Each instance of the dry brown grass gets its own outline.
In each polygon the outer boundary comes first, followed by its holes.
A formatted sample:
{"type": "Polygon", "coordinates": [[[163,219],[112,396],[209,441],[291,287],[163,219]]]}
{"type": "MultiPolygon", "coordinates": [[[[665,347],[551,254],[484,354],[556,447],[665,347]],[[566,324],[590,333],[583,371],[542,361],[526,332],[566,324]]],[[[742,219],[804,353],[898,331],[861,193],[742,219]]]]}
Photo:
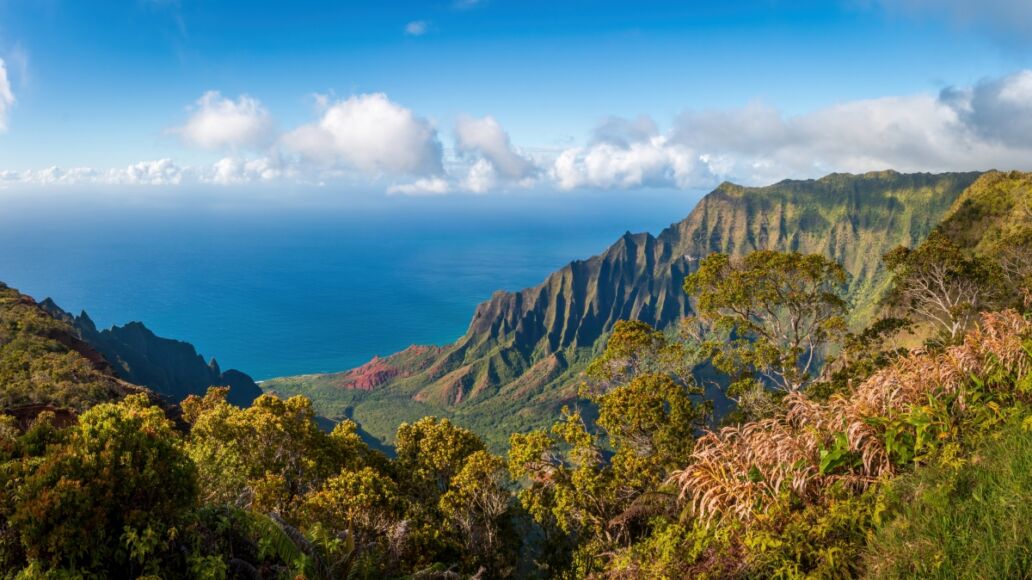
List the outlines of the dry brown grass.
{"type": "MultiPolygon", "coordinates": [[[[777,417],[726,428],[705,434],[697,443],[688,466],[670,478],[680,489],[680,500],[688,502],[695,513],[706,520],[730,515],[745,521],[766,510],[772,500],[787,490],[807,502],[819,498],[830,485],[838,483],[861,490],[879,478],[895,472],[886,447],[882,420],[899,418],[930,399],[949,395],[958,414],[966,411],[972,376],[984,380],[1002,372],[1019,379],[1032,371],[1032,359],[1021,343],[1032,336],[1032,323],[1013,311],[983,314],[980,326],[966,334],[963,343],[934,354],[918,350],[875,374],[846,395],[837,395],[824,402],[811,401],[805,394],[792,394],[785,399],[786,411],[777,417]],[[820,473],[821,448],[830,448],[838,434],[845,434],[849,450],[860,457],[859,465],[830,474],[820,473]]],[[[1013,384],[986,382],[984,389],[1014,389],[1013,384]]]]}

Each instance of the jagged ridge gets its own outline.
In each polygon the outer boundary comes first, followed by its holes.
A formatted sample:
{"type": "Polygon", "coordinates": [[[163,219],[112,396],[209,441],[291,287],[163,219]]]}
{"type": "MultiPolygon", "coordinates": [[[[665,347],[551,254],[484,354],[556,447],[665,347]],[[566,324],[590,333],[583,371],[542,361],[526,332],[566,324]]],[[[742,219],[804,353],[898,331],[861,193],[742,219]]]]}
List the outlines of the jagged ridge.
{"type": "Polygon", "coordinates": [[[787,180],[768,187],[745,187],[725,183],[703,198],[689,216],[657,235],[627,233],[603,253],[587,260],[575,261],[547,277],[543,284],[517,292],[499,292],[477,307],[466,334],[455,343],[413,356],[409,350],[377,360],[379,368],[391,367],[393,376],[370,393],[339,395],[324,387],[341,383],[341,374],[317,375],[268,381],[268,387],[282,393],[299,392],[311,395],[329,416],[353,415],[377,436],[389,436],[401,416],[422,413],[450,414],[489,437],[553,419],[558,406],[576,399],[571,385],[576,373],[619,319],[638,319],[664,329],[689,312],[688,300],[680,288],[683,279],[698,259],[716,251],[740,255],[759,248],[826,254],[842,263],[851,276],[849,292],[859,322],[871,315],[886,283],[880,256],[898,244],[914,245],[925,237],[979,173],[905,174],[889,171],[861,175],[833,174],[817,180],[787,180]]]}
{"type": "Polygon", "coordinates": [[[147,387],[164,396],[173,403],[178,403],[191,394],[203,395],[210,386],[230,386],[228,400],[238,405],[249,406],[262,391],[251,377],[240,371],[233,369],[222,371],[214,357],[207,363],[191,344],[157,336],[140,321],[99,331],[86,312],[73,317],[48,298],[39,305],[56,318],[66,321],[74,328],[80,339],[88,343],[103,355],[119,377],[131,383],[147,387]]]}

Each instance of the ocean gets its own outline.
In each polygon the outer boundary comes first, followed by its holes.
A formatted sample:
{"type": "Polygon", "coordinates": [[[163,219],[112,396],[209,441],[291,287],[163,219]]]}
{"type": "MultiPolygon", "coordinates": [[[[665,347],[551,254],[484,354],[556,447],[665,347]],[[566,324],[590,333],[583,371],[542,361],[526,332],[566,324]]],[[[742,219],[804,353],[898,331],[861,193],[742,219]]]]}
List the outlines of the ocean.
{"type": "Polygon", "coordinates": [[[516,290],[539,283],[547,274],[574,259],[584,259],[602,251],[626,231],[657,231],[685,217],[700,197],[697,193],[667,192],[535,193],[429,199],[367,196],[357,200],[337,199],[325,192],[294,197],[274,193],[193,194],[156,196],[96,193],[16,194],[0,191],[0,280],[39,300],[49,296],[70,313],[86,310],[100,328],[139,319],[158,335],[190,342],[206,357],[216,357],[222,368],[238,368],[259,380],[279,376],[344,370],[414,344],[445,344],[463,335],[476,305],[497,290],[516,290]]]}

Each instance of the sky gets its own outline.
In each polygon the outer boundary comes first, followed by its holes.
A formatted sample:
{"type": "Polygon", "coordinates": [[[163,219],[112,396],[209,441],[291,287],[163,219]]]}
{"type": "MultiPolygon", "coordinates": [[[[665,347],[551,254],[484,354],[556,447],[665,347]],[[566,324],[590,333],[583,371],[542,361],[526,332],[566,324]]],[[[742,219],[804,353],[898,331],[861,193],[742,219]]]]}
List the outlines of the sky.
{"type": "Polygon", "coordinates": [[[0,0],[0,193],[62,189],[72,192],[228,188],[279,191],[328,187],[342,195],[450,195],[584,190],[707,189],[726,179],[748,185],[819,176],[830,172],[1032,169],[1032,3],[1025,0],[762,0],[735,2],[432,0],[428,2],[212,2],[208,0],[0,0]]]}

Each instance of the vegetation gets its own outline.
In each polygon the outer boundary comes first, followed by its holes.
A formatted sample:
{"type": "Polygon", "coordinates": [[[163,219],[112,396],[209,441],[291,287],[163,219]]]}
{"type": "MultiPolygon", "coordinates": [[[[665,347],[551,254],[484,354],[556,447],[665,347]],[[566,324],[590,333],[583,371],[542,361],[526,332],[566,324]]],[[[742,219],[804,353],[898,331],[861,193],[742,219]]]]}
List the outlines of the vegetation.
{"type": "Polygon", "coordinates": [[[81,410],[100,402],[114,400],[130,392],[139,390],[116,379],[103,359],[86,344],[77,339],[73,329],[66,323],[52,317],[28,297],[0,283],[0,388],[0,408],[24,406],[51,406],[81,410]]]}
{"type": "MultiPolygon", "coordinates": [[[[1024,298],[1031,289],[1020,260],[1032,226],[1023,218],[1026,176],[991,174],[976,182],[932,236],[912,250],[893,251],[886,260],[894,276],[880,316],[851,331],[846,271],[824,256],[764,250],[738,257],[713,253],[684,282],[708,331],[729,339],[657,329],[641,320],[615,322],[605,347],[587,367],[577,393],[549,427],[513,432],[506,457],[495,454],[480,436],[447,418],[421,417],[397,428],[393,457],[369,447],[354,421],[341,421],[330,433],[321,429],[309,398],[263,395],[244,409],[229,402],[225,387],[188,398],[177,411],[156,406],[145,393],[97,389],[113,379],[98,359],[59,382],[33,365],[88,361],[89,350],[64,345],[61,323],[12,291],[4,305],[4,356],[19,363],[4,368],[11,385],[0,420],[0,569],[4,577],[361,578],[561,577],[572,578],[1031,577],[1032,315],[1024,298]],[[951,312],[951,327],[913,307],[917,294],[901,299],[938,256],[949,256],[948,278],[967,277],[988,297],[951,312]],[[740,402],[740,411],[718,419],[699,381],[704,369],[722,370],[740,402]],[[991,240],[982,240],[961,225],[961,215],[991,240]],[[26,415],[22,399],[48,403],[26,415]],[[920,348],[903,349],[900,340],[927,339],[920,348]]],[[[438,353],[412,351],[411,361],[432,360],[438,353]]]]}
{"type": "MultiPolygon", "coordinates": [[[[880,314],[880,303],[891,278],[880,257],[899,245],[912,247],[920,243],[982,177],[978,173],[902,174],[890,171],[859,175],[835,174],[816,180],[788,180],[764,187],[741,187],[727,182],[705,196],[686,218],[656,235],[627,233],[600,255],[568,264],[547,277],[540,285],[515,292],[498,292],[477,308],[466,334],[451,345],[410,348],[349,372],[289,377],[262,382],[263,390],[283,396],[304,395],[312,399],[319,414],[334,420],[354,419],[378,441],[391,445],[399,423],[429,415],[445,417],[482,435],[493,453],[505,452],[510,433],[548,427],[565,407],[575,402],[587,411],[592,402],[579,396],[580,375],[601,352],[619,320],[635,319],[663,332],[675,332],[682,318],[693,313],[690,297],[683,292],[683,280],[709,254],[722,253],[737,261],[756,250],[820,254],[840,265],[848,276],[841,297],[852,306],[846,319],[852,330],[861,331],[880,314]]],[[[718,399],[716,407],[723,412],[731,403],[718,399]]],[[[997,189],[1012,188],[1008,180],[997,189]]]]}

